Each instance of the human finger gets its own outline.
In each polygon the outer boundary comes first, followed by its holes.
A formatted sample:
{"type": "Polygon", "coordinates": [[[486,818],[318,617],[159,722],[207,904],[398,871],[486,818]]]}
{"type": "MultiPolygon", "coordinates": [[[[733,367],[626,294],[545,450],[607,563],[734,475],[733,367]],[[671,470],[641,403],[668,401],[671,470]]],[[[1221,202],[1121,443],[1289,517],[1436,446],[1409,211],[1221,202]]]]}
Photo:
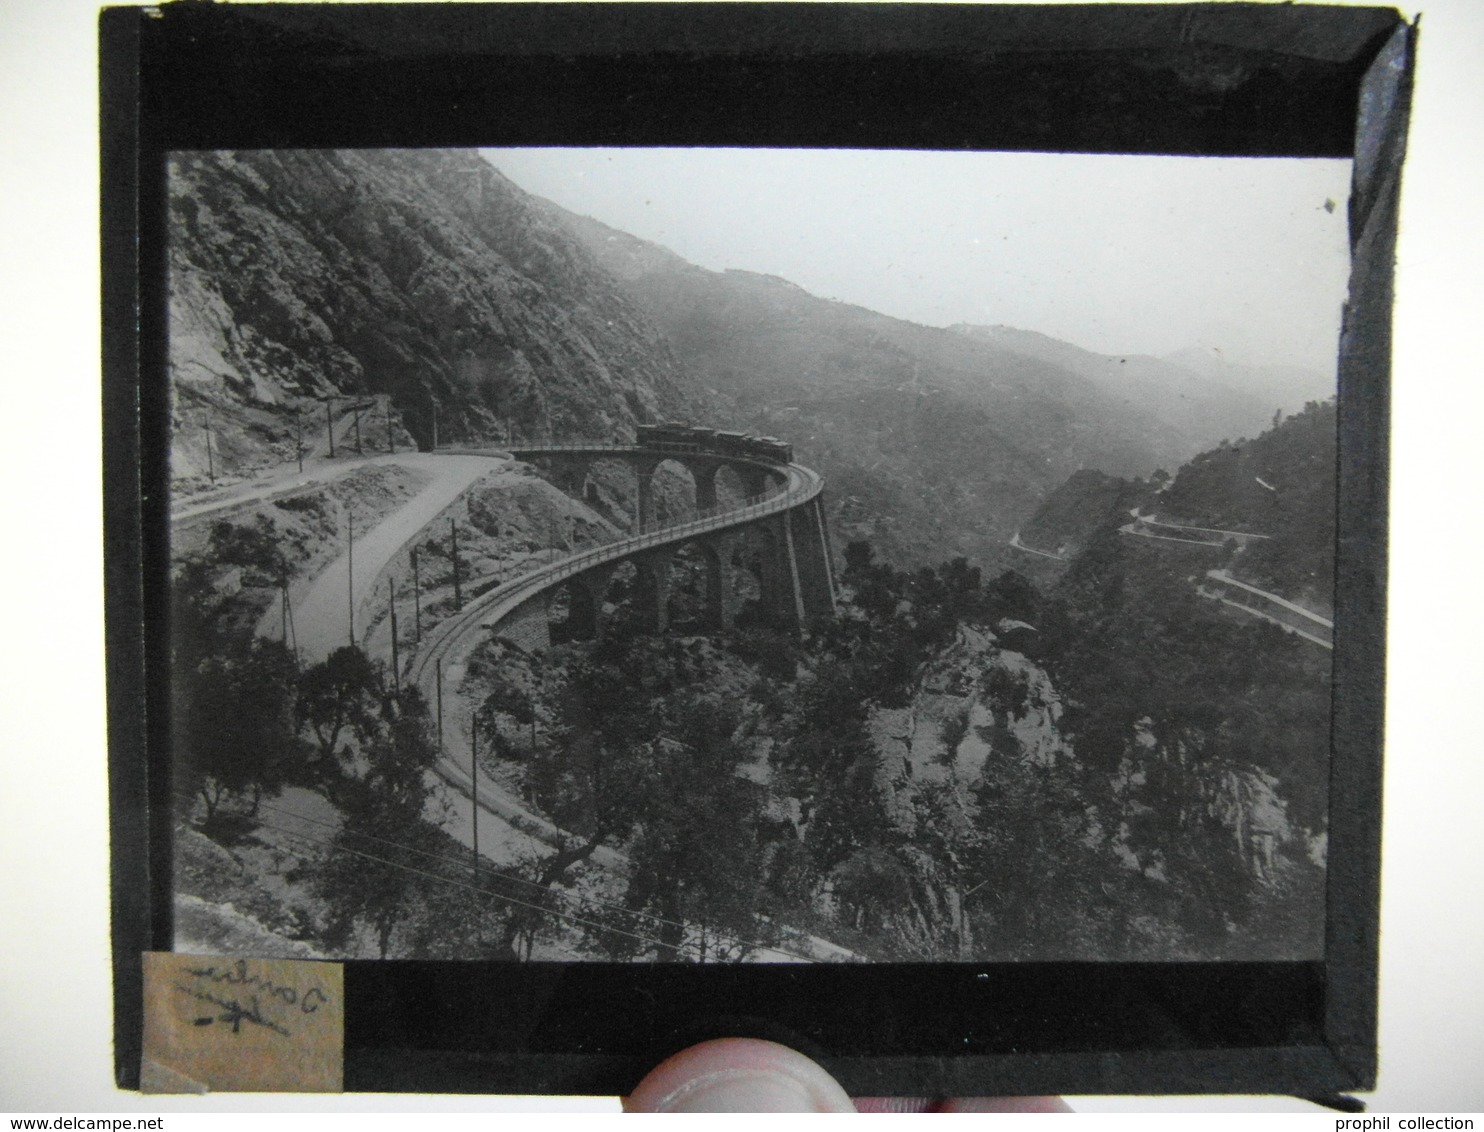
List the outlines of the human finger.
{"type": "Polygon", "coordinates": [[[854,1100],[858,1112],[868,1113],[1045,1113],[1074,1111],[1058,1096],[1024,1096],[1020,1097],[972,1097],[950,1098],[916,1097],[858,1097],[854,1100]]]}
{"type": "Polygon", "coordinates": [[[852,1112],[857,1110],[843,1088],[819,1065],[788,1047],[759,1040],[730,1038],[704,1042],[673,1055],[650,1072],[622,1102],[626,1112],[852,1112]]]}

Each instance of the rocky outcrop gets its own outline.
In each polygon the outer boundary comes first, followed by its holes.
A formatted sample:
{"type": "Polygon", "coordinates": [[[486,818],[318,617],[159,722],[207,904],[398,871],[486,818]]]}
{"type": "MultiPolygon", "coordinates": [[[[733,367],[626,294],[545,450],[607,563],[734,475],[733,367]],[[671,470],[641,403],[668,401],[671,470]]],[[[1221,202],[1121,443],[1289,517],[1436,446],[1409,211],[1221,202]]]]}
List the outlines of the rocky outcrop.
{"type": "Polygon", "coordinates": [[[323,398],[381,396],[391,400],[393,436],[429,445],[436,425],[441,442],[554,432],[599,437],[627,431],[634,421],[687,413],[685,383],[666,340],[584,247],[476,153],[457,151],[276,151],[177,153],[169,163],[170,371],[175,398],[173,459],[177,478],[205,471],[208,423],[219,470],[243,470],[293,459],[299,412],[311,437],[324,430],[323,398]]]}
{"type": "Polygon", "coordinates": [[[940,779],[951,771],[964,783],[975,782],[990,757],[1006,758],[1021,763],[1051,768],[1071,753],[1056,727],[1061,714],[1061,702],[1046,672],[1023,655],[1001,645],[995,633],[986,628],[961,625],[956,640],[925,667],[906,707],[873,709],[873,731],[888,779],[901,774],[910,779],[940,779]]]}

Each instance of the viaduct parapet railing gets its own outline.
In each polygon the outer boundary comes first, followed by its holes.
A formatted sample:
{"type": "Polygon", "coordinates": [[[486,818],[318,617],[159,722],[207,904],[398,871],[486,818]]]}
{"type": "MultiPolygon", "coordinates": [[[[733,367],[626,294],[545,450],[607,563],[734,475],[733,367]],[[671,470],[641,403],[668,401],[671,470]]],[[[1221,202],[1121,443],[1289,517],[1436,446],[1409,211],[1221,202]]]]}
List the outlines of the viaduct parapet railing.
{"type": "MultiPolygon", "coordinates": [[[[721,468],[730,468],[741,480],[748,499],[766,494],[770,483],[781,484],[787,481],[786,465],[744,454],[712,450],[699,443],[648,441],[642,444],[629,444],[616,441],[576,439],[566,440],[548,439],[506,445],[500,450],[522,460],[544,460],[551,466],[560,486],[581,494],[592,464],[599,460],[615,460],[630,464],[637,476],[637,529],[644,533],[657,528],[653,476],[660,465],[668,461],[683,465],[693,478],[696,512],[709,515],[719,512],[717,478],[721,468]]],[[[473,449],[448,449],[469,452],[473,449]]]]}
{"type": "MultiPolygon", "coordinates": [[[[407,673],[432,702],[442,703],[441,686],[446,678],[461,680],[471,650],[491,629],[511,638],[510,627],[524,618],[541,626],[517,644],[549,644],[546,598],[555,588],[613,568],[622,560],[662,556],[688,543],[707,545],[752,531],[763,532],[774,561],[763,582],[784,590],[786,599],[777,603],[778,612],[792,619],[833,610],[836,596],[831,553],[822,505],[823,478],[807,467],[725,456],[724,464],[749,464],[768,478],[769,488],[734,505],[718,507],[570,555],[528,571],[466,603],[462,611],[446,618],[426,634],[407,673]]],[[[571,845],[571,837],[544,818],[530,812],[472,764],[472,747],[456,709],[447,723],[439,716],[444,752],[436,771],[448,784],[474,799],[473,807],[495,813],[531,837],[556,846],[571,845]]],[[[670,458],[663,449],[597,442],[566,441],[540,445],[437,449],[440,454],[490,455],[498,450],[518,458],[557,452],[670,458]]],[[[770,955],[795,959],[853,960],[859,957],[832,942],[786,927],[790,951],[775,947],[770,955]]],[[[631,862],[606,844],[593,853],[593,861],[606,868],[627,872],[631,862]]]]}
{"type": "MultiPolygon", "coordinates": [[[[556,456],[578,459],[568,485],[580,491],[592,459],[617,458],[636,464],[640,496],[638,532],[534,568],[480,596],[456,619],[467,627],[472,619],[531,650],[550,645],[550,595],[565,585],[569,596],[568,629],[577,638],[603,635],[604,599],[615,569],[623,561],[632,561],[640,572],[653,628],[661,632],[668,627],[669,564],[674,551],[687,544],[699,546],[707,563],[707,614],[715,627],[728,627],[734,615],[734,554],[749,535],[764,611],[780,623],[796,625],[813,616],[834,613],[837,596],[830,543],[822,505],[823,478],[809,468],[704,451],[690,445],[635,445],[593,440],[552,440],[499,446],[499,450],[524,459],[556,456]],[[694,516],[657,524],[645,499],[655,467],[672,458],[704,473],[696,476],[697,496],[694,516]],[[722,466],[733,467],[754,490],[739,504],[716,503],[714,473],[722,466]]],[[[490,448],[443,448],[442,453],[489,454],[490,448]]]]}

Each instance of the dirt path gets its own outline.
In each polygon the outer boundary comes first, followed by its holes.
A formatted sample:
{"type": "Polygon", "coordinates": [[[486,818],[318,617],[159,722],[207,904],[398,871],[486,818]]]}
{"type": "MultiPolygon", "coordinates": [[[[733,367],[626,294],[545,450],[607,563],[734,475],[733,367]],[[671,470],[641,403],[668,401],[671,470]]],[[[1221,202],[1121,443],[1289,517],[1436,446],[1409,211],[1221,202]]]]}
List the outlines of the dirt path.
{"type": "MultiPolygon", "coordinates": [[[[400,550],[477,480],[493,468],[503,455],[477,456],[410,453],[377,457],[354,466],[391,463],[421,471],[432,478],[426,486],[403,506],[368,530],[355,530],[350,548],[328,564],[300,593],[292,594],[296,639],[305,664],[322,662],[334,648],[351,642],[350,594],[352,586],[356,601],[355,626],[357,637],[367,621],[363,606],[372,597],[379,574],[400,550]]],[[[279,622],[280,612],[276,608],[266,613],[258,628],[260,635],[273,635],[279,622]]]]}
{"type": "MultiPolygon", "coordinates": [[[[191,508],[194,514],[275,498],[374,464],[393,464],[412,469],[432,478],[420,492],[390,515],[356,535],[351,552],[338,555],[313,578],[291,592],[297,642],[304,664],[323,662],[332,650],[350,641],[348,579],[353,578],[357,609],[356,627],[358,639],[369,619],[365,606],[374,596],[377,578],[398,553],[476,481],[509,460],[503,453],[492,451],[486,455],[451,455],[409,452],[323,466],[271,482],[247,485],[229,498],[191,508]]],[[[520,808],[491,781],[481,775],[480,856],[497,863],[541,855],[545,846],[508,820],[520,808]]],[[[448,797],[453,806],[441,827],[457,841],[472,847],[474,824],[468,784],[454,781],[448,797]]],[[[277,636],[281,614],[275,606],[265,613],[258,626],[259,636],[277,636]]],[[[448,759],[440,776],[449,779],[448,759]]]]}
{"type": "Polygon", "coordinates": [[[246,480],[192,496],[189,501],[172,508],[170,518],[172,526],[194,521],[204,516],[237,509],[263,502],[289,497],[312,487],[335,480],[364,467],[380,464],[403,464],[424,454],[410,452],[359,459],[354,458],[326,461],[309,466],[302,472],[291,470],[276,473],[271,476],[246,480]]]}
{"type": "MultiPolygon", "coordinates": [[[[350,549],[330,562],[311,580],[291,589],[296,638],[303,664],[321,663],[338,646],[363,638],[379,576],[404,548],[476,481],[510,459],[508,453],[492,450],[488,454],[409,453],[321,463],[304,471],[233,485],[206,499],[193,501],[172,512],[173,524],[287,496],[374,464],[394,464],[421,472],[429,481],[414,497],[364,531],[357,530],[350,549]]],[[[565,843],[569,837],[550,822],[528,811],[515,796],[481,770],[478,774],[479,856],[496,864],[543,855],[545,846],[565,843]]],[[[433,630],[433,648],[425,644],[412,665],[413,677],[431,688],[432,659],[444,660],[445,704],[458,704],[457,690],[469,652],[485,636],[486,602],[478,602],[433,630]]],[[[450,808],[441,823],[446,832],[467,848],[473,844],[474,813],[469,744],[462,714],[456,707],[445,721],[445,751],[435,772],[445,787],[450,808]]],[[[788,945],[763,949],[756,958],[766,962],[855,959],[847,949],[812,935],[788,930],[788,945]]],[[[624,855],[603,845],[591,861],[606,872],[622,875],[631,867],[624,855]]],[[[273,606],[259,620],[259,635],[277,636],[281,613],[273,606]]]]}

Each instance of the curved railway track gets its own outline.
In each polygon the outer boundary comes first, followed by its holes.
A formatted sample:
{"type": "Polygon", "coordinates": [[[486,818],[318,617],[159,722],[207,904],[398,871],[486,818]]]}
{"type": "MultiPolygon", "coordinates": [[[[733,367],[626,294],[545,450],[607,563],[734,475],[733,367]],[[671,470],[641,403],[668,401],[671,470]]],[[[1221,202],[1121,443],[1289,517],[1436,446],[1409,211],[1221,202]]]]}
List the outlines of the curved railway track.
{"type": "MultiPolygon", "coordinates": [[[[436,706],[438,672],[456,683],[471,652],[506,617],[525,602],[582,571],[659,546],[678,545],[715,530],[744,526],[813,501],[823,489],[822,476],[796,463],[785,467],[786,484],[771,494],[716,513],[676,523],[558,559],[505,582],[468,602],[461,611],[443,620],[429,632],[408,665],[407,675],[436,706]]],[[[551,845],[562,845],[569,836],[547,820],[532,813],[502,787],[480,771],[477,784],[480,806],[525,833],[551,845]]],[[[440,777],[461,794],[472,798],[475,786],[471,773],[472,752],[462,712],[445,715],[443,730],[443,753],[437,770],[440,777]]],[[[635,453],[648,450],[625,446],[577,443],[564,444],[564,450],[621,451],[635,453]]],[[[594,859],[609,867],[626,869],[628,861],[619,854],[600,849],[594,859]]],[[[450,455],[488,454],[488,449],[439,450],[450,455]]],[[[755,461],[758,467],[777,472],[777,466],[755,461]]],[[[457,703],[457,696],[445,697],[445,702],[457,703]]]]}
{"type": "MultiPolygon", "coordinates": [[[[445,619],[424,635],[424,642],[406,666],[406,675],[421,689],[430,705],[436,705],[439,672],[451,686],[444,705],[460,703],[455,690],[470,654],[502,620],[527,601],[580,572],[664,545],[681,545],[704,534],[732,527],[741,527],[813,502],[823,490],[823,478],[806,466],[735,460],[771,472],[784,471],[786,483],[768,494],[716,512],[672,524],[561,558],[503,583],[468,602],[461,611],[445,619]]],[[[481,811],[496,817],[517,831],[554,848],[570,844],[573,836],[534,812],[482,770],[474,767],[466,715],[456,707],[443,713],[442,750],[435,771],[440,779],[481,811]]],[[[811,960],[853,961],[860,957],[828,940],[790,931],[790,946],[807,951],[811,960]]],[[[653,454],[651,449],[599,443],[565,442],[559,450],[611,454],[653,454]]],[[[631,866],[625,854],[603,845],[590,858],[598,866],[625,875],[631,866]]],[[[489,449],[440,449],[440,455],[486,455],[489,449]]],[[[503,450],[518,457],[539,454],[535,446],[511,446],[503,450]]],[[[786,960],[806,957],[776,949],[775,957],[786,960]]],[[[558,450],[555,443],[539,447],[558,450]]]]}

